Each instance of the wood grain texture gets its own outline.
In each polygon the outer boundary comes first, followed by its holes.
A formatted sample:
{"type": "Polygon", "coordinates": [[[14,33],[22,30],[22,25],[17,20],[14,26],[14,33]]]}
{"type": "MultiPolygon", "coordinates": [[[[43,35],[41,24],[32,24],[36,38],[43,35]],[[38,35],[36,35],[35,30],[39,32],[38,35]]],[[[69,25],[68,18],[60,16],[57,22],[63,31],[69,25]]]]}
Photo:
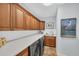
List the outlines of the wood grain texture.
{"type": "Polygon", "coordinates": [[[31,17],[30,14],[29,14],[25,12],[24,15],[24,24],[25,22],[24,26],[25,30],[30,30],[31,28],[31,24],[30,26],[31,21],[31,17]]]}
{"type": "Polygon", "coordinates": [[[28,56],[29,54],[28,48],[25,49],[15,56],[28,56]]]}
{"type": "Polygon", "coordinates": [[[45,22],[44,21],[40,21],[40,30],[44,30],[45,28],[45,22]]]}
{"type": "Polygon", "coordinates": [[[0,28],[1,32],[3,30],[44,30],[45,28],[45,22],[43,21],[41,21],[29,12],[22,7],[18,4],[14,3],[3,3],[1,4],[0,2],[0,28]]]}
{"type": "Polygon", "coordinates": [[[24,17],[23,13],[24,13],[23,9],[22,9],[18,6],[16,4],[16,28],[23,29],[24,27],[24,18],[22,17],[24,17]]]}
{"type": "Polygon", "coordinates": [[[2,28],[6,27],[4,28],[9,28],[10,30],[11,25],[10,20],[11,22],[10,17],[10,4],[4,3],[6,4],[0,4],[0,28],[4,27],[2,28]]]}
{"type": "Polygon", "coordinates": [[[44,45],[54,47],[56,47],[56,37],[52,36],[45,36],[44,39],[44,45]]]}

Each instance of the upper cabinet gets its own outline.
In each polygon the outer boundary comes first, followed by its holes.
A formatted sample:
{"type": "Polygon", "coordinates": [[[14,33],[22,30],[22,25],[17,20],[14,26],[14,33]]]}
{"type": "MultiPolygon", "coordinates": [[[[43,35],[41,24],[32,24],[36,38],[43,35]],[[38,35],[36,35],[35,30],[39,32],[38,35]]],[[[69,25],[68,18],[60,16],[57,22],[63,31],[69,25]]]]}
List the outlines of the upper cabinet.
{"type": "Polygon", "coordinates": [[[16,9],[15,10],[16,12],[15,17],[16,15],[15,25],[16,27],[14,28],[21,30],[19,29],[24,29],[24,12],[22,8],[21,8],[17,5],[16,4],[16,9]]]}
{"type": "Polygon", "coordinates": [[[0,4],[0,30],[3,30],[1,31],[6,30],[44,30],[45,24],[45,22],[43,22],[38,19],[26,10],[18,4],[14,4],[10,3],[12,4],[6,3],[2,4],[0,4]]]}
{"type": "Polygon", "coordinates": [[[34,23],[35,20],[33,16],[31,14],[31,19],[29,20],[31,20],[30,24],[31,28],[31,30],[34,30],[35,29],[34,25],[35,27],[35,21],[34,23]]]}
{"type": "Polygon", "coordinates": [[[11,20],[10,15],[10,4],[5,3],[7,4],[2,4],[1,2],[0,7],[0,30],[10,30],[11,25],[10,20],[11,22],[10,18],[11,20]]]}
{"type": "Polygon", "coordinates": [[[38,28],[39,26],[39,22],[36,18],[34,21],[35,23],[35,27],[34,25],[35,29],[40,29],[38,28]]]}
{"type": "Polygon", "coordinates": [[[44,30],[45,28],[45,21],[40,21],[40,28],[39,26],[40,30],[44,30]]]}
{"type": "Polygon", "coordinates": [[[24,29],[27,30],[31,29],[30,22],[31,24],[31,18],[30,14],[25,12],[24,15],[24,29]]]}

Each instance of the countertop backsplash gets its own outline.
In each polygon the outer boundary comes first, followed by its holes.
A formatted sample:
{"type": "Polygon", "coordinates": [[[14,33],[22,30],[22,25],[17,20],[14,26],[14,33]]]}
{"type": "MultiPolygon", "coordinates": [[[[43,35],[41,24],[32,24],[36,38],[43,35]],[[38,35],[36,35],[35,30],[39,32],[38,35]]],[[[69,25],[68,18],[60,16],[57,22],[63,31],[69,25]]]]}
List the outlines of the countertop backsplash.
{"type": "Polygon", "coordinates": [[[56,36],[56,29],[45,29],[44,35],[45,34],[47,36],[56,36]]]}

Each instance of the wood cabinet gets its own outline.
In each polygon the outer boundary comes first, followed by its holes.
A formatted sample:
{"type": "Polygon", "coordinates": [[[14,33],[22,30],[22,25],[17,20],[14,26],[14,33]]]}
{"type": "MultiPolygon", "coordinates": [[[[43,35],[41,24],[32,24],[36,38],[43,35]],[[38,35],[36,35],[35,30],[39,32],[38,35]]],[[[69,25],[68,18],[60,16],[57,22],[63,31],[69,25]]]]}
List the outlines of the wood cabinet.
{"type": "Polygon", "coordinates": [[[25,49],[15,56],[29,56],[29,51],[27,47],[26,49],[25,49]]]}
{"type": "Polygon", "coordinates": [[[0,3],[0,30],[3,30],[1,31],[6,30],[12,30],[19,29],[23,29],[23,23],[24,25],[23,20],[23,12],[22,8],[21,8],[16,4],[4,3],[0,3]]]}
{"type": "Polygon", "coordinates": [[[44,39],[44,45],[54,47],[56,47],[56,37],[54,36],[45,36],[44,39]]]}
{"type": "Polygon", "coordinates": [[[24,29],[24,12],[22,8],[21,8],[17,5],[16,4],[16,9],[15,10],[16,12],[15,17],[16,15],[16,19],[15,22],[16,20],[15,24],[17,25],[15,25],[17,30],[18,29],[21,30],[19,29],[24,29]]]}
{"type": "Polygon", "coordinates": [[[5,3],[5,4],[0,3],[0,30],[10,30],[11,25],[10,20],[11,22],[10,17],[10,4],[5,3]]]}
{"type": "Polygon", "coordinates": [[[44,30],[45,26],[45,22],[39,21],[39,19],[38,19],[25,9],[18,4],[12,3],[7,3],[1,4],[0,2],[0,31],[3,30],[44,30]]]}
{"type": "Polygon", "coordinates": [[[30,26],[31,21],[31,17],[30,14],[25,12],[24,17],[24,23],[25,25],[24,26],[25,30],[30,30],[31,28],[31,24],[30,26]]]}
{"type": "Polygon", "coordinates": [[[35,20],[33,16],[32,15],[30,20],[32,21],[30,23],[31,29],[32,30],[36,29],[35,28],[35,20]]]}
{"type": "Polygon", "coordinates": [[[36,31],[37,27],[37,21],[34,17],[34,28],[36,31]]]}
{"type": "Polygon", "coordinates": [[[39,20],[38,20],[34,18],[34,28],[35,30],[39,30],[39,20]]]}
{"type": "Polygon", "coordinates": [[[40,30],[44,30],[45,28],[45,21],[40,21],[40,28],[39,26],[40,30]]]}
{"type": "Polygon", "coordinates": [[[23,14],[26,15],[24,17],[25,21],[24,19],[25,23],[25,29],[28,30],[40,30],[39,27],[39,20],[32,15],[28,13],[23,14]]]}
{"type": "Polygon", "coordinates": [[[39,20],[35,20],[38,22],[36,22],[37,28],[38,29],[40,30],[40,21],[39,20]]]}

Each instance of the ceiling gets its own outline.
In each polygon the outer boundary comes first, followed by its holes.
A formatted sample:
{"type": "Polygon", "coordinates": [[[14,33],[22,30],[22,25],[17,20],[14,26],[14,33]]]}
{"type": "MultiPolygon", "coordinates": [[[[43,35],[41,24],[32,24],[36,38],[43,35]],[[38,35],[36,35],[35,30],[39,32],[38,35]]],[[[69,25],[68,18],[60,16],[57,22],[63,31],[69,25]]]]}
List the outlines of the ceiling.
{"type": "Polygon", "coordinates": [[[43,5],[43,3],[21,3],[20,5],[24,7],[25,9],[29,11],[38,18],[44,18],[51,17],[55,17],[57,12],[57,8],[63,4],[64,3],[52,3],[51,5],[47,6],[43,5]]]}

